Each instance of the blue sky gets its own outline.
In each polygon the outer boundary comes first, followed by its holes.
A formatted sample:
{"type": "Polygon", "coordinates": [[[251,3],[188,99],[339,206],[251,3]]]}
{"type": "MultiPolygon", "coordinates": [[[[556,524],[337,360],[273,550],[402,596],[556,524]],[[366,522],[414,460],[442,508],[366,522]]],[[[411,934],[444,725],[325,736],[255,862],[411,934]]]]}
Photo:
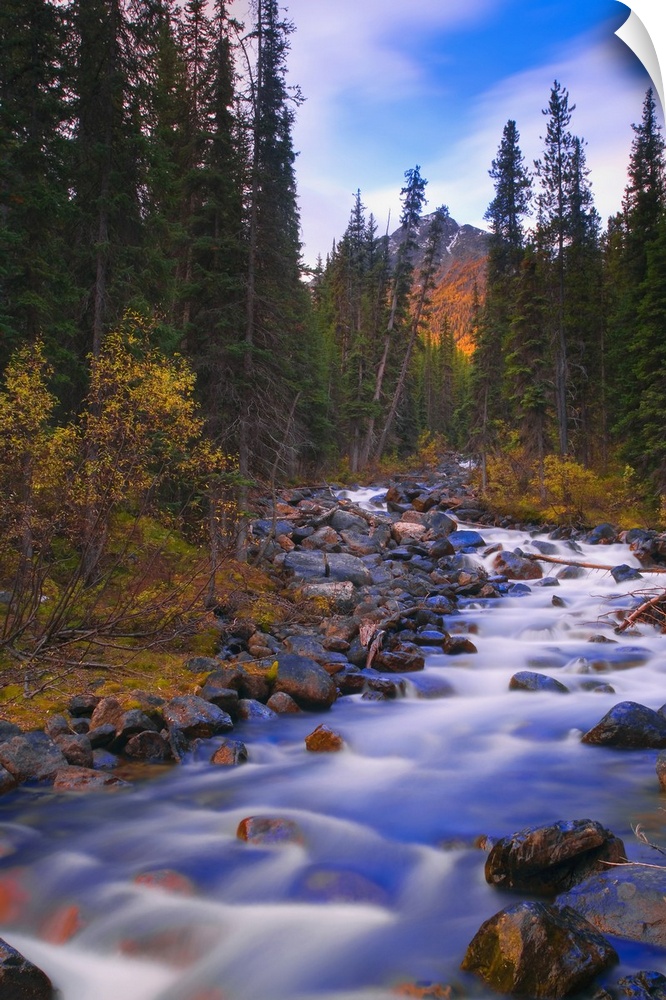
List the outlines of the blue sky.
{"type": "MultiPolygon", "coordinates": [[[[311,264],[345,231],[356,189],[381,230],[397,228],[404,171],[418,164],[427,182],[428,211],[445,203],[456,221],[484,227],[483,215],[494,193],[488,171],[508,118],[516,120],[527,164],[541,156],[546,120],[543,114],[555,78],[568,90],[573,112],[571,130],[587,141],[586,153],[597,208],[603,220],[620,208],[633,132],[630,125],[640,120],[645,92],[651,81],[638,59],[615,34],[631,11],[617,0],[420,0],[415,4],[393,0],[284,0],[288,16],[295,24],[289,59],[289,82],[300,86],[306,101],[298,110],[294,138],[305,261],[311,264]]],[[[234,0],[230,12],[245,20],[246,0],[234,0]]]]}

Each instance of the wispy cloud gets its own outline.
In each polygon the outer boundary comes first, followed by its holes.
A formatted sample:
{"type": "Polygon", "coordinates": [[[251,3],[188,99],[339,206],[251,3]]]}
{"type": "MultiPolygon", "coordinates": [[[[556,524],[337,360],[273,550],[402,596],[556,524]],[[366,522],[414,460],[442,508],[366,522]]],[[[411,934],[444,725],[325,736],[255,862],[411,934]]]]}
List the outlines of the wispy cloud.
{"type": "MultiPolygon", "coordinates": [[[[520,59],[524,41],[524,71],[501,63],[484,66],[474,46],[476,30],[487,33],[489,24],[510,32],[502,17],[505,11],[521,12],[521,0],[421,1],[417,8],[384,0],[287,0],[287,14],[298,27],[291,40],[288,76],[301,87],[307,101],[299,108],[294,135],[302,225],[307,259],[311,264],[319,251],[324,255],[346,227],[357,187],[383,230],[389,214],[396,225],[404,170],[418,163],[428,181],[428,209],[445,202],[456,220],[483,226],[483,214],[493,194],[488,171],[507,119],[516,119],[527,164],[541,154],[545,120],[540,111],[547,105],[553,80],[557,79],[568,89],[574,109],[571,128],[589,143],[586,150],[597,207],[603,219],[620,208],[632,136],[631,123],[639,120],[647,81],[621,41],[612,36],[602,39],[598,30],[572,38],[548,39],[547,56],[534,66],[536,45],[530,47],[527,21],[518,24],[520,59]],[[457,76],[461,56],[477,75],[467,87],[457,76]]],[[[242,18],[247,0],[237,0],[231,10],[242,18]]]]}

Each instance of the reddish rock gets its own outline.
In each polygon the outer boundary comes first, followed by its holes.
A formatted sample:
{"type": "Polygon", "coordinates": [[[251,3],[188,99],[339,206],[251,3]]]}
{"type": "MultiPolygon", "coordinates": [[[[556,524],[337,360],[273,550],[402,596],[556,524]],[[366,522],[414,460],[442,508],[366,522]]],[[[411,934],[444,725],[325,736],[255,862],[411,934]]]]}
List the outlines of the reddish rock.
{"type": "Polygon", "coordinates": [[[448,655],[476,654],[478,651],[474,643],[468,638],[461,636],[449,636],[445,638],[443,645],[443,652],[448,655]]]}
{"type": "Polygon", "coordinates": [[[535,579],[539,579],[543,577],[543,572],[538,562],[534,560],[526,558],[514,552],[502,551],[497,555],[493,561],[493,568],[494,572],[505,576],[509,579],[522,580],[535,579]]]}
{"type": "Polygon", "coordinates": [[[248,752],[246,746],[242,741],[234,740],[224,740],[210,758],[210,763],[219,766],[235,766],[247,762],[248,758],[248,752]]]}
{"type": "Polygon", "coordinates": [[[158,870],[141,873],[134,878],[135,884],[152,889],[157,889],[181,895],[190,896],[195,894],[194,886],[190,879],[186,876],[172,869],[158,869],[158,870]]]}
{"type": "Polygon", "coordinates": [[[119,701],[113,697],[105,697],[99,700],[92,714],[90,721],[90,728],[95,729],[105,725],[111,725],[116,729],[124,712],[124,710],[119,701]]]}
{"type": "Polygon", "coordinates": [[[270,709],[279,714],[283,714],[298,713],[302,711],[293,698],[285,692],[280,691],[274,693],[268,700],[266,704],[270,709]]]}
{"type": "Polygon", "coordinates": [[[83,926],[79,907],[75,904],[64,904],[51,913],[41,925],[41,934],[42,938],[52,944],[60,945],[69,941],[83,926]]]}
{"type": "Polygon", "coordinates": [[[406,642],[397,644],[389,650],[379,652],[373,661],[373,665],[376,669],[393,673],[411,672],[423,670],[425,665],[425,658],[423,652],[416,644],[406,642]]]}
{"type": "Polygon", "coordinates": [[[242,820],[237,829],[237,838],[253,844],[264,844],[303,843],[303,836],[296,822],[290,819],[278,817],[270,817],[252,816],[242,820]]]}
{"type": "Polygon", "coordinates": [[[117,789],[130,787],[129,783],[122,780],[109,773],[82,767],[64,767],[56,773],[54,781],[54,789],[61,791],[69,791],[82,792],[98,790],[102,788],[117,789]]]}
{"type": "Polygon", "coordinates": [[[345,747],[345,743],[341,735],[327,726],[322,724],[317,727],[305,738],[305,745],[307,750],[311,752],[336,752],[341,750],[345,747]]]}

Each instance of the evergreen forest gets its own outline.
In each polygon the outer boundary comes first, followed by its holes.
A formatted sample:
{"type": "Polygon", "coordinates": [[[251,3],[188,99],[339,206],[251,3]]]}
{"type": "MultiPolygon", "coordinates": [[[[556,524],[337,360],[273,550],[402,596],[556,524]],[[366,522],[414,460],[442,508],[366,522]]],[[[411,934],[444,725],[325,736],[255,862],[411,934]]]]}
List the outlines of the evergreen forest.
{"type": "Polygon", "coordinates": [[[532,165],[523,158],[516,121],[507,122],[488,168],[495,192],[487,211],[487,254],[466,285],[464,313],[442,300],[440,267],[449,212],[447,205],[425,212],[427,183],[418,166],[397,165],[402,209],[396,233],[383,233],[358,192],[351,200],[348,226],[313,270],[303,266],[292,130],[303,96],[287,75],[292,24],[276,0],[253,0],[250,24],[234,21],[222,0],[51,0],[4,0],[0,10],[0,478],[4,568],[15,580],[51,552],[56,537],[83,553],[76,573],[87,584],[94,580],[117,512],[157,509],[186,525],[208,523],[209,535],[227,538],[231,520],[241,554],[248,490],[306,479],[369,475],[416,454],[427,458],[451,448],[476,457],[482,491],[544,495],[557,470],[574,479],[611,476],[658,516],[666,484],[666,366],[666,201],[664,143],[651,88],[636,113],[623,202],[605,223],[595,209],[585,140],[575,132],[575,105],[560,81],[544,97],[542,154],[532,165]]]}

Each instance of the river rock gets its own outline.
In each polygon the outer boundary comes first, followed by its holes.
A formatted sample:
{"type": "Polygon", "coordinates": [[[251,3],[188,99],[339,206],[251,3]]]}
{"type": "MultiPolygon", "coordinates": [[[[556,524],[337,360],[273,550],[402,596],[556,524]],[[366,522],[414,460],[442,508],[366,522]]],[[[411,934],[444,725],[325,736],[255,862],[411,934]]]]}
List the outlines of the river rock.
{"type": "Polygon", "coordinates": [[[225,687],[214,681],[207,680],[199,692],[199,696],[210,702],[229,714],[232,720],[236,718],[238,713],[239,692],[233,688],[225,687]]]}
{"type": "Polygon", "coordinates": [[[450,543],[456,551],[465,550],[473,550],[486,544],[482,536],[476,531],[469,529],[458,529],[448,533],[448,539],[450,543]]]}
{"type": "Polygon", "coordinates": [[[666,866],[646,867],[639,864],[627,864],[595,873],[556,898],[556,905],[573,908],[600,931],[618,937],[666,948],[666,866]]]}
{"type": "Polygon", "coordinates": [[[318,753],[325,752],[337,752],[345,748],[345,744],[344,739],[339,733],[324,724],[318,726],[309,734],[305,738],[305,746],[308,751],[318,753]]]}
{"type": "Polygon", "coordinates": [[[415,643],[398,641],[392,644],[389,650],[381,650],[373,660],[374,667],[378,670],[393,673],[413,672],[423,670],[425,665],[425,658],[423,652],[415,643]]]}
{"type": "Polygon", "coordinates": [[[93,750],[91,742],[87,735],[79,734],[75,734],[70,732],[54,737],[54,741],[61,751],[70,765],[79,766],[89,768],[93,768],[93,750]]]}
{"type": "Polygon", "coordinates": [[[238,718],[244,721],[270,721],[275,719],[277,715],[270,707],[255,699],[247,698],[249,699],[240,699],[238,703],[238,718]]]}
{"type": "Polygon", "coordinates": [[[520,580],[540,579],[544,576],[540,564],[535,560],[529,559],[516,552],[508,551],[502,551],[496,555],[492,564],[494,572],[507,577],[507,579],[520,580]]]}
{"type": "Polygon", "coordinates": [[[519,671],[510,678],[509,685],[509,690],[540,691],[547,691],[557,693],[570,693],[568,688],[564,684],[549,676],[537,672],[529,671],[519,671]]]}
{"type": "Polygon", "coordinates": [[[219,766],[237,766],[248,761],[248,753],[246,745],[242,741],[236,740],[224,739],[220,745],[215,751],[210,759],[210,763],[219,766]]]}
{"type": "Polygon", "coordinates": [[[56,995],[51,981],[46,974],[5,941],[0,938],[0,995],[7,1000],[52,1000],[56,995]]]}
{"type": "Polygon", "coordinates": [[[465,654],[476,654],[478,651],[476,646],[469,638],[462,636],[455,636],[447,635],[443,645],[443,651],[446,655],[455,656],[465,654]]]}
{"type": "Polygon", "coordinates": [[[17,787],[18,782],[16,778],[8,771],[4,767],[0,765],[0,795],[10,791],[17,787]]]}
{"type": "Polygon", "coordinates": [[[395,523],[392,528],[392,536],[399,545],[413,541],[418,541],[426,534],[427,528],[423,524],[405,520],[402,520],[395,523]]]}
{"type": "Polygon", "coordinates": [[[327,902],[364,903],[381,906],[389,903],[388,895],[384,888],[361,873],[348,869],[319,866],[308,869],[296,887],[296,897],[312,902],[327,902]]]}
{"type": "Polygon", "coordinates": [[[304,597],[311,598],[320,598],[326,601],[334,612],[343,613],[351,610],[355,601],[356,591],[353,583],[349,581],[321,581],[319,582],[310,582],[299,587],[304,597]]]}
{"type": "Polygon", "coordinates": [[[618,535],[617,529],[611,523],[603,523],[596,526],[584,535],[582,540],[588,544],[610,544],[617,541],[618,535]]]}
{"type": "Polygon", "coordinates": [[[497,841],[488,855],[485,866],[485,876],[488,883],[498,888],[524,891],[534,895],[555,895],[568,889],[608,863],[622,863],[626,858],[623,841],[595,821],[582,819],[527,828],[497,841]]]}
{"type": "Polygon", "coordinates": [[[279,817],[270,817],[253,816],[242,819],[237,829],[237,838],[252,844],[279,844],[290,843],[303,844],[303,836],[297,823],[291,819],[279,817]]]}
{"type": "Polygon", "coordinates": [[[357,534],[363,534],[367,536],[369,532],[370,526],[366,520],[361,516],[350,511],[339,508],[333,513],[329,523],[337,532],[351,531],[357,534]]]}
{"type": "Polygon", "coordinates": [[[133,760],[141,760],[153,763],[159,763],[171,761],[174,759],[172,750],[168,739],[160,733],[151,730],[147,730],[135,734],[130,737],[124,747],[123,754],[126,758],[133,760]]]}
{"type": "Polygon", "coordinates": [[[293,714],[301,712],[302,710],[290,695],[283,691],[273,692],[267,702],[267,707],[277,714],[293,714]]]}
{"type": "Polygon", "coordinates": [[[625,701],[617,704],[591,729],[583,735],[582,742],[595,745],[611,746],[630,749],[635,748],[666,748],[666,718],[657,712],[641,704],[629,701],[625,701]]]}
{"type": "Polygon", "coordinates": [[[91,729],[96,729],[105,725],[113,725],[114,729],[117,727],[123,714],[124,710],[118,699],[111,696],[100,699],[91,717],[90,724],[91,729]]]}
{"type": "Polygon", "coordinates": [[[619,979],[617,984],[625,995],[632,1000],[666,1000],[666,976],[656,971],[641,971],[636,974],[619,979]]]}
{"type": "Polygon", "coordinates": [[[128,741],[131,737],[144,732],[150,732],[159,733],[158,727],[147,714],[140,709],[131,709],[122,713],[116,725],[116,737],[111,747],[112,751],[120,753],[128,741]]]}
{"type": "Polygon", "coordinates": [[[67,760],[57,744],[44,732],[34,731],[12,737],[12,739],[0,744],[0,763],[20,784],[31,780],[42,781],[52,781],[56,773],[59,769],[67,766],[67,760]]]}
{"type": "Polygon", "coordinates": [[[91,694],[80,694],[72,697],[68,705],[68,710],[70,715],[75,718],[86,717],[91,717],[100,700],[99,696],[91,694]]]}
{"type": "Polygon", "coordinates": [[[616,583],[620,583],[629,581],[633,581],[642,579],[642,574],[635,567],[631,567],[625,564],[621,564],[612,568],[610,571],[612,576],[616,583]]]}
{"type": "Polygon", "coordinates": [[[560,909],[540,902],[522,902],[498,912],[483,924],[469,945],[461,967],[478,975],[493,989],[503,993],[554,1000],[579,991],[592,983],[596,976],[619,960],[616,952],[593,926],[569,908],[560,909]]]}
{"type": "Polygon", "coordinates": [[[277,675],[274,685],[274,692],[282,691],[291,696],[301,708],[320,710],[329,708],[336,699],[337,691],[335,683],[326,671],[312,659],[294,654],[286,653],[277,658],[278,668],[277,675]]]}
{"type": "Polygon", "coordinates": [[[68,721],[62,714],[55,714],[48,717],[44,725],[43,730],[47,735],[54,739],[59,736],[72,734],[72,730],[68,721]]]}
{"type": "Polygon", "coordinates": [[[308,552],[295,550],[284,555],[283,568],[293,576],[309,580],[320,578],[335,581],[349,581],[355,586],[368,586],[372,581],[371,573],[359,558],[345,553],[324,553],[320,551],[308,552]]]}
{"type": "Polygon", "coordinates": [[[457,528],[457,524],[455,520],[441,510],[433,509],[426,514],[425,521],[430,533],[434,536],[441,537],[449,535],[457,528]]]}
{"type": "Polygon", "coordinates": [[[89,792],[104,788],[109,789],[118,789],[131,787],[129,783],[107,772],[81,767],[70,767],[63,768],[56,773],[53,786],[55,790],[60,791],[89,792]]]}
{"type": "Polygon", "coordinates": [[[164,719],[169,729],[177,730],[183,734],[189,739],[196,738],[208,738],[228,731],[233,729],[233,723],[229,715],[211,703],[195,695],[187,695],[174,698],[167,702],[163,709],[164,719]]]}

